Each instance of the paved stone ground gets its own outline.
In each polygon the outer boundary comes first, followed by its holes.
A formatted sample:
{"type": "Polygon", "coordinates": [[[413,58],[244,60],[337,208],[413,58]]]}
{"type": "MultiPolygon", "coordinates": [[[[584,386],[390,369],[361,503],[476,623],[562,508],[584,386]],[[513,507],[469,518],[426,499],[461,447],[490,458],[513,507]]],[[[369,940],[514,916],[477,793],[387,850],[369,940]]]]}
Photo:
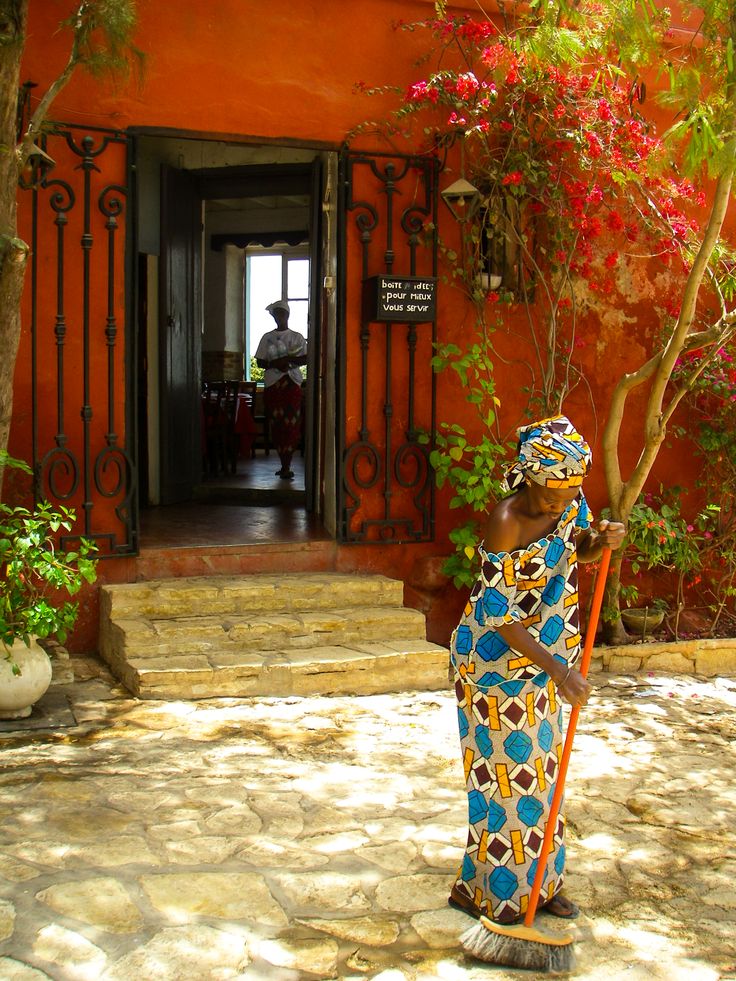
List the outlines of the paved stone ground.
{"type": "MultiPolygon", "coordinates": [[[[94,662],[77,661],[75,684],[56,687],[56,721],[73,725],[0,734],[0,980],[188,981],[346,979],[393,981],[503,981],[532,976],[468,960],[458,945],[459,934],[472,922],[444,902],[464,845],[466,806],[450,692],[328,698],[139,702],[124,694],[94,662]]],[[[586,911],[575,925],[578,978],[684,981],[736,978],[736,722],[736,682],[660,676],[619,677],[596,675],[596,695],[581,716],[568,791],[569,857],[568,892],[586,911]]]]}

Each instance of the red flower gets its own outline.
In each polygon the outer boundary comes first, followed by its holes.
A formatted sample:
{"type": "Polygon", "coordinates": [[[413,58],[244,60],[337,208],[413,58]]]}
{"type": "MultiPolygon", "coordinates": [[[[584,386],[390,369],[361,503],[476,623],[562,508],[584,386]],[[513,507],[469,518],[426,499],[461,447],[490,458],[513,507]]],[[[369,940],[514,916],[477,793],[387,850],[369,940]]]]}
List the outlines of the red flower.
{"type": "Polygon", "coordinates": [[[585,137],[588,144],[588,151],[591,157],[596,158],[600,157],[602,153],[602,145],[600,140],[596,134],[589,131],[585,133],[585,137]]]}
{"type": "Polygon", "coordinates": [[[523,180],[523,176],[522,172],[517,170],[510,173],[504,176],[502,180],[502,184],[507,186],[510,185],[517,185],[521,184],[523,180]]]}
{"type": "Polygon", "coordinates": [[[481,55],[481,60],[491,69],[496,68],[505,53],[505,47],[501,44],[495,44],[484,49],[481,55]]]}
{"type": "Polygon", "coordinates": [[[458,76],[455,88],[456,93],[462,98],[466,100],[477,92],[480,86],[478,81],[472,71],[458,76]]]}

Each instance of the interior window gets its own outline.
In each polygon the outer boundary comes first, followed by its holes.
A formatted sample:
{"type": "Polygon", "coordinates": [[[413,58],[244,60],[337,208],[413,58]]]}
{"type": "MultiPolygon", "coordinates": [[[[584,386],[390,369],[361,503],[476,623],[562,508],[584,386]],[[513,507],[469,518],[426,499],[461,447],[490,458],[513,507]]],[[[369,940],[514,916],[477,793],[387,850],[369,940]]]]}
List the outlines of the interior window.
{"type": "Polygon", "coordinates": [[[268,250],[260,249],[256,251],[249,250],[246,257],[245,296],[245,356],[246,378],[251,380],[253,367],[251,362],[263,334],[273,329],[275,325],[273,319],[266,309],[267,305],[278,299],[286,299],[290,306],[289,327],[308,337],[309,273],[310,259],[295,249],[268,250]]]}

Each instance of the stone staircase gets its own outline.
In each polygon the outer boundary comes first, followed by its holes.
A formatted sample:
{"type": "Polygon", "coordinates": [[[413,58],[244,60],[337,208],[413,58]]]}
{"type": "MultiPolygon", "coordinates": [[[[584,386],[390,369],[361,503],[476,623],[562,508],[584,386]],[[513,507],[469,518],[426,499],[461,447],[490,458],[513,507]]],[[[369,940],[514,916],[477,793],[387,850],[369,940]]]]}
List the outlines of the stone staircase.
{"type": "Polygon", "coordinates": [[[288,573],[165,579],[119,585],[103,585],[100,589],[100,654],[117,678],[135,695],[146,699],[353,694],[370,694],[406,690],[435,690],[447,687],[447,650],[426,640],[424,614],[403,606],[403,582],[376,575],[292,572],[288,573]]]}

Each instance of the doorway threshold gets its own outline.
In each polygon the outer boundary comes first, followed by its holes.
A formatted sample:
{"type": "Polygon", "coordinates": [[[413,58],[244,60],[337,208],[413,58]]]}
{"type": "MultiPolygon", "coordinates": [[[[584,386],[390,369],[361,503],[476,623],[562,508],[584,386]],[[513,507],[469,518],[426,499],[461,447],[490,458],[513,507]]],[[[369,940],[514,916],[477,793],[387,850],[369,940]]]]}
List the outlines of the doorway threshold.
{"type": "Polygon", "coordinates": [[[141,553],[150,549],[302,543],[330,540],[320,522],[302,508],[283,505],[271,506],[249,506],[192,501],[188,503],[150,508],[141,511],[140,530],[141,553]]]}

